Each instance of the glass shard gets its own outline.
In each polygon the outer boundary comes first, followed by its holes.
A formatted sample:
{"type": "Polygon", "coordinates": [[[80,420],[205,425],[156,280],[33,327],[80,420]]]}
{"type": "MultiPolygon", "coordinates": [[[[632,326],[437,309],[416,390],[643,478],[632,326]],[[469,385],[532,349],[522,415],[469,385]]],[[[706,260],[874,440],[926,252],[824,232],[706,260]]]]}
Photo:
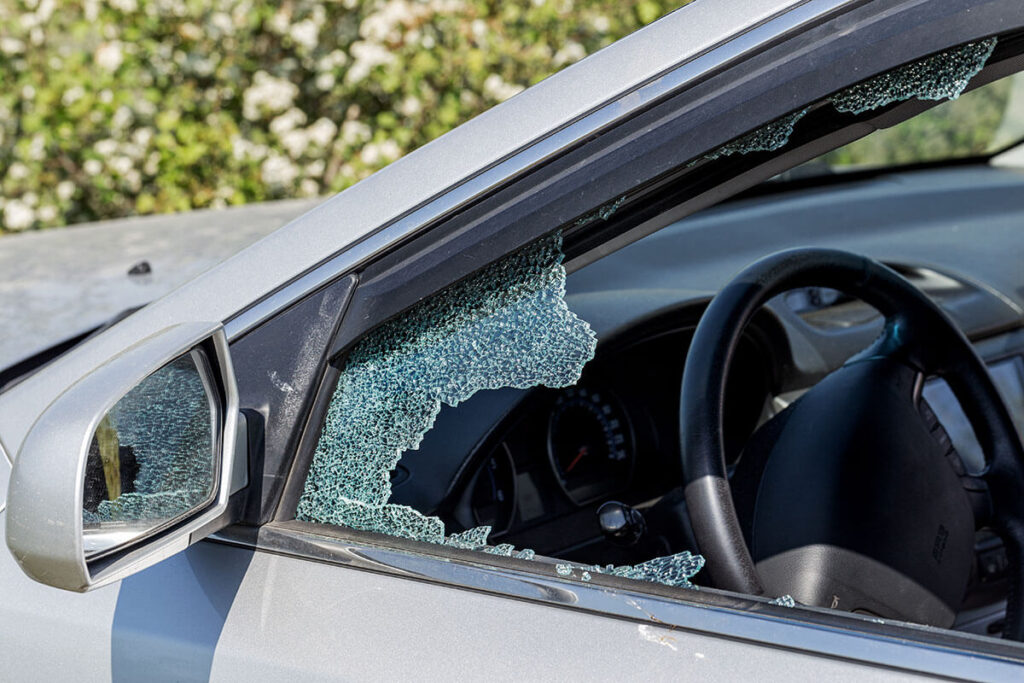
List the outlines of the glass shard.
{"type": "Polygon", "coordinates": [[[796,124],[809,110],[805,108],[782,117],[759,128],[750,133],[720,147],[704,156],[703,159],[708,161],[735,154],[744,154],[763,151],[774,151],[786,145],[793,133],[796,124]]]}
{"type": "Polygon", "coordinates": [[[621,206],[625,201],[627,197],[623,196],[614,201],[604,205],[578,219],[574,225],[577,227],[588,224],[598,219],[607,221],[621,206]]]}
{"type": "Polygon", "coordinates": [[[408,507],[388,503],[391,491],[389,474],[405,451],[417,448],[444,403],[453,407],[482,389],[570,386],[578,380],[585,363],[592,359],[597,340],[590,326],[570,311],[565,301],[565,274],[560,234],[552,235],[494,264],[369,333],[350,353],[335,390],[297,510],[297,519],[482,550],[490,529],[483,526],[446,537],[443,521],[408,507]]]}
{"type": "Polygon", "coordinates": [[[654,582],[669,586],[695,589],[696,587],[690,580],[704,565],[706,560],[701,556],[685,551],[673,555],[658,557],[636,565],[613,566],[585,565],[579,566],[563,563],[555,565],[556,572],[561,576],[574,576],[574,570],[580,570],[582,581],[589,581],[592,577],[591,572],[643,581],[654,582]]]}
{"type": "Polygon", "coordinates": [[[997,39],[993,37],[983,41],[967,44],[897,68],[846,89],[829,99],[838,111],[858,114],[912,98],[926,100],[957,99],[971,79],[982,70],[996,46],[997,39]]]}

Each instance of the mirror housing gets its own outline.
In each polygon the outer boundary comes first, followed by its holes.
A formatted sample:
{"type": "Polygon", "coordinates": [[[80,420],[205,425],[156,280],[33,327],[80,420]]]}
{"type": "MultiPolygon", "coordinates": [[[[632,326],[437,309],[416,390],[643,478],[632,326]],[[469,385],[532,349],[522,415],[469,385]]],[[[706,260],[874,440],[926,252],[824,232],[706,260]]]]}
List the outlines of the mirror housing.
{"type": "MultiPolygon", "coordinates": [[[[30,429],[12,466],[6,513],[6,541],[14,557],[25,573],[39,582],[67,590],[86,591],[126,577],[180,551],[232,522],[227,513],[229,495],[247,485],[246,424],[238,409],[238,394],[226,338],[220,323],[192,323],[172,326],[123,351],[75,382],[46,408],[30,429]],[[132,514],[122,514],[131,502],[133,513],[153,499],[146,494],[131,493],[139,466],[134,460],[121,471],[121,459],[132,453],[130,445],[119,448],[115,414],[123,414],[139,405],[156,405],[147,418],[164,420],[176,396],[167,391],[158,404],[135,391],[174,366],[178,376],[163,376],[165,386],[180,384],[181,368],[193,368],[192,390],[199,386],[208,401],[195,411],[200,427],[209,431],[209,441],[199,444],[209,452],[209,461],[198,483],[194,474],[187,479],[202,492],[197,496],[179,496],[167,513],[164,505],[150,504],[165,516],[144,510],[145,523],[135,523],[132,514]]],[[[176,491],[161,490],[162,501],[176,491]]],[[[149,460],[169,457],[165,450],[149,460]]]]}

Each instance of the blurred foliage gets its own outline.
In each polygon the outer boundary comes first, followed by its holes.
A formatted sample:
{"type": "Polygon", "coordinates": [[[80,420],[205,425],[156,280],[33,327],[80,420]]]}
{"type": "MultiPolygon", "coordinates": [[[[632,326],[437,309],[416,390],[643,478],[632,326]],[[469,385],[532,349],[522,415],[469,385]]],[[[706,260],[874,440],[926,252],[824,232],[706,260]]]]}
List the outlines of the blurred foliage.
{"type": "Polygon", "coordinates": [[[535,0],[524,2],[489,0],[281,0],[0,0],[0,232],[48,227],[103,218],[221,206],[285,197],[320,195],[339,191],[544,77],[652,21],[686,0],[642,0],[633,4],[608,0],[535,0]]]}
{"type": "Polygon", "coordinates": [[[823,162],[831,166],[883,166],[916,163],[948,159],[974,157],[997,151],[1003,146],[1011,143],[1020,133],[1014,124],[1021,119],[1024,112],[1017,109],[1024,103],[1010,100],[1016,86],[1024,85],[1016,76],[999,80],[967,93],[955,100],[945,102],[891,128],[879,130],[867,136],[819,157],[812,164],[823,162]]]}

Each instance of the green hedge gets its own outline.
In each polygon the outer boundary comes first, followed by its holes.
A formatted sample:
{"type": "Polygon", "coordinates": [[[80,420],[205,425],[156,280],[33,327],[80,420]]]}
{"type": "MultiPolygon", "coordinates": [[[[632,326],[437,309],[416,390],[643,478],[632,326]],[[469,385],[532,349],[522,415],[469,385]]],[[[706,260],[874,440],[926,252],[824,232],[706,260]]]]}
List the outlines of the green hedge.
{"type": "Polygon", "coordinates": [[[339,2],[236,0],[0,0],[0,175],[2,179],[0,232],[51,227],[103,218],[221,206],[286,197],[335,193],[566,65],[631,32],[685,1],[541,0],[510,2],[479,0],[343,0],[339,2]]]}

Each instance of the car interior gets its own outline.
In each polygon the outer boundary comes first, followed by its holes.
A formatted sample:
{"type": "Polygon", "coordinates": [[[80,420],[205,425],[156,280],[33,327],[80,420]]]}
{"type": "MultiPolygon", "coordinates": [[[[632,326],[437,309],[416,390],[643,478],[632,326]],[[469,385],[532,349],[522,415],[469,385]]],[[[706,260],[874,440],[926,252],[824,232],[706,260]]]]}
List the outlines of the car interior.
{"type": "Polygon", "coordinates": [[[494,529],[487,543],[534,549],[539,556],[595,565],[626,565],[687,550],[706,550],[710,536],[748,547],[756,570],[735,559],[718,549],[694,583],[775,597],[788,593],[799,603],[995,636],[1004,635],[1007,596],[1014,588],[1006,545],[995,527],[1019,489],[1001,491],[985,473],[998,468],[983,454],[1024,434],[1024,244],[1018,230],[1024,214],[1024,158],[1015,147],[1024,133],[1024,79],[1010,75],[813,160],[576,270],[570,258],[565,298],[571,310],[593,327],[599,341],[595,356],[573,387],[483,390],[456,407],[444,406],[417,450],[407,451],[391,473],[392,501],[441,518],[450,534],[486,524],[494,529]],[[728,484],[724,490],[685,491],[695,469],[713,476],[719,452],[728,484]],[[964,387],[986,384],[971,363],[971,347],[986,364],[999,396],[964,387]],[[720,290],[713,327],[697,325],[720,290]],[[725,498],[734,501],[737,528],[721,518],[725,498]],[[693,511],[695,495],[710,499],[708,510],[693,511]],[[699,421],[722,424],[719,436],[699,421]]]}

